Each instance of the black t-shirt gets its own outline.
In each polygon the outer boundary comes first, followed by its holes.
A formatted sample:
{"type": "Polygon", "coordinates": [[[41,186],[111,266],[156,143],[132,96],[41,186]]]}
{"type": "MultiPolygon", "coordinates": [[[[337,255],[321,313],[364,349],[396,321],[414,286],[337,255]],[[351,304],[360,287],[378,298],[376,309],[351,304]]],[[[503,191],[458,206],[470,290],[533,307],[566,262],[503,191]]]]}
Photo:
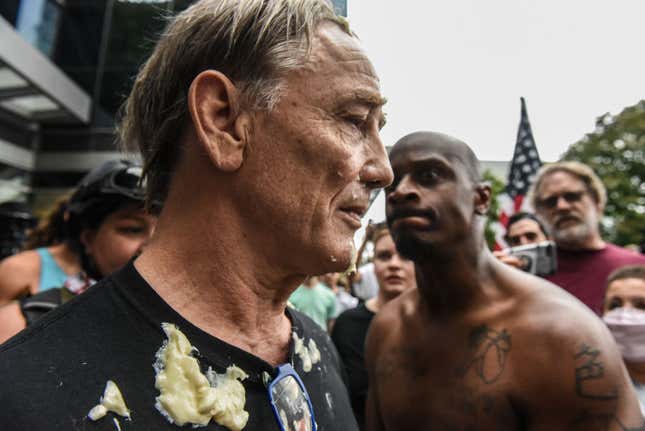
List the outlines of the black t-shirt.
{"type": "MultiPolygon", "coordinates": [[[[184,319],[162,300],[129,263],[124,269],[105,279],[78,297],[59,307],[0,347],[0,430],[116,430],[112,417],[118,418],[122,430],[150,430],[193,429],[191,425],[180,427],[169,423],[155,408],[155,399],[159,394],[155,387],[155,355],[166,339],[161,327],[162,322],[174,323],[198,350],[196,354],[203,372],[209,367],[221,374],[233,363],[251,376],[242,382],[246,392],[245,410],[249,413],[249,420],[243,431],[279,431],[261,375],[264,371],[275,377],[277,369],[259,358],[207,334],[184,319]],[[111,413],[95,422],[87,418],[88,411],[97,404],[108,380],[113,380],[121,391],[132,416],[131,422],[111,413]]],[[[287,310],[294,332],[307,343],[312,338],[320,349],[321,359],[309,372],[304,372],[301,359],[294,353],[293,339],[290,348],[291,362],[309,392],[318,426],[321,431],[358,430],[352,413],[337,353],[328,336],[312,321],[297,311],[287,310]]],[[[205,430],[227,430],[212,420],[205,430]]]]}
{"type": "Polygon", "coordinates": [[[336,320],[332,333],[332,339],[338,350],[348,376],[351,404],[361,429],[365,429],[365,405],[368,387],[368,377],[365,362],[364,345],[369,326],[375,314],[366,308],[365,304],[361,304],[355,308],[345,311],[336,320]]]}

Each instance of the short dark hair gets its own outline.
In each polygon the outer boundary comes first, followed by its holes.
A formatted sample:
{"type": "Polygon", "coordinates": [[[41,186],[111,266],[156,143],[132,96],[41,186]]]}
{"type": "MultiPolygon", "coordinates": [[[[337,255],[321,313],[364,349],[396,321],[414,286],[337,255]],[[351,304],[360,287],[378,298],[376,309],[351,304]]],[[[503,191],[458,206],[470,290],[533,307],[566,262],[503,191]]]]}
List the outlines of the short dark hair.
{"type": "Polygon", "coordinates": [[[608,287],[613,281],[631,278],[645,280],[645,265],[627,265],[619,268],[613,271],[608,277],[607,282],[608,287]]]}
{"type": "MultiPolygon", "coordinates": [[[[533,214],[528,212],[519,212],[512,215],[508,220],[506,228],[507,232],[512,225],[520,221],[520,220],[527,219],[535,221],[538,225],[543,234],[548,237],[549,234],[542,222],[533,214]]],[[[508,237],[505,235],[505,239],[508,237]]]]}

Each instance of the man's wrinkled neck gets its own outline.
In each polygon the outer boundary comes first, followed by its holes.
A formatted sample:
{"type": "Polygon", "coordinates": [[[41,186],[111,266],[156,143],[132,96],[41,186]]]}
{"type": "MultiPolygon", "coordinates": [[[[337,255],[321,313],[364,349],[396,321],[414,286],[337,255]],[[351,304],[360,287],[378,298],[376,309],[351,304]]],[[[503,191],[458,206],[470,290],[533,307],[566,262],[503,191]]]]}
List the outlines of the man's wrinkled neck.
{"type": "MultiPolygon", "coordinates": [[[[270,362],[280,361],[278,348],[287,346],[292,326],[284,312],[288,297],[306,277],[282,270],[258,242],[250,240],[242,220],[223,194],[218,195],[218,205],[208,204],[207,191],[195,191],[191,197],[172,196],[172,190],[160,216],[154,238],[135,262],[135,266],[142,276],[161,297],[176,311],[196,326],[214,336],[250,352],[270,362]],[[269,333],[274,337],[274,344],[267,343],[269,333]]],[[[208,190],[209,183],[200,190],[208,190]]],[[[185,190],[196,190],[188,186],[185,190]]]]}

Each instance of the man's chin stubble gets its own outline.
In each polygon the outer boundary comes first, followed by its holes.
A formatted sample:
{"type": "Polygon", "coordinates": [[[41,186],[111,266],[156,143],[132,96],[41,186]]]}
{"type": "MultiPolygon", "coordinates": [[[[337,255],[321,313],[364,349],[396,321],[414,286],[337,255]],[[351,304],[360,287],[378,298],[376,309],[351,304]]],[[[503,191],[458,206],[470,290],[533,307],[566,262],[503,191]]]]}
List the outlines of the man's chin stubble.
{"type": "Polygon", "coordinates": [[[580,225],[573,226],[566,229],[554,231],[554,238],[556,243],[566,245],[575,246],[579,245],[583,243],[589,238],[591,234],[590,230],[587,225],[582,224],[578,224],[580,225]]]}

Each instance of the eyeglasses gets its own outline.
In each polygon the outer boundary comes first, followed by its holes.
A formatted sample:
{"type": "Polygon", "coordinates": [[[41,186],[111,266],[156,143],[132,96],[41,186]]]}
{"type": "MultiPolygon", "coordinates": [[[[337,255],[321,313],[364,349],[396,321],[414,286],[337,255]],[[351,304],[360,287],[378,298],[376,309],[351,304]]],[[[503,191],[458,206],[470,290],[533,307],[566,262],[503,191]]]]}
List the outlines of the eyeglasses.
{"type": "Polygon", "coordinates": [[[574,203],[580,201],[585,193],[585,191],[578,191],[576,192],[567,192],[560,194],[553,195],[546,198],[542,199],[537,202],[540,207],[548,209],[552,209],[556,207],[560,198],[564,198],[566,202],[570,203],[574,203]]]}
{"type": "Polygon", "coordinates": [[[316,431],[317,429],[312,405],[308,394],[303,383],[297,373],[290,364],[285,364],[278,367],[278,375],[268,384],[268,392],[274,414],[280,427],[281,431],[316,431]]]}

